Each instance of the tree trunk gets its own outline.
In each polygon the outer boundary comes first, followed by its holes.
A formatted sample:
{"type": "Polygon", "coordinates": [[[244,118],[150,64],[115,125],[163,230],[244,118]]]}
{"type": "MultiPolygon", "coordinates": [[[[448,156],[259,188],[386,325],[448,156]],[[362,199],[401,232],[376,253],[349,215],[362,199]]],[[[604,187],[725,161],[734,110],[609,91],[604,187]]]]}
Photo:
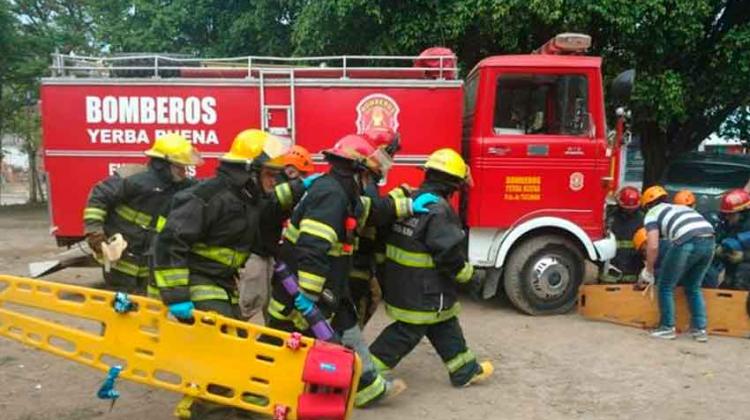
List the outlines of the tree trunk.
{"type": "Polygon", "coordinates": [[[644,166],[643,187],[644,189],[657,183],[662,176],[667,166],[668,150],[668,142],[666,132],[659,127],[657,123],[653,122],[647,122],[643,127],[642,133],[641,150],[644,160],[644,166]]]}

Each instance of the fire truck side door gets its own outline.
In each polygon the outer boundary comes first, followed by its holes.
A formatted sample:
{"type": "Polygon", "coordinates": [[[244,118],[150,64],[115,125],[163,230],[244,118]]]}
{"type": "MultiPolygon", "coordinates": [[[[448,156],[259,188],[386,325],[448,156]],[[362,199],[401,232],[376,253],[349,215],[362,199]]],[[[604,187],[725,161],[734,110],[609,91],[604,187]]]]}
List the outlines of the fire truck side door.
{"type": "Polygon", "coordinates": [[[481,182],[480,224],[484,226],[509,227],[527,218],[538,216],[556,216],[568,219],[586,228],[594,228],[591,208],[601,190],[597,169],[597,149],[595,122],[591,115],[590,74],[584,71],[566,72],[547,69],[527,69],[519,70],[495,69],[490,78],[487,107],[492,116],[482,119],[492,126],[485,128],[481,146],[481,159],[479,163],[481,182]]]}

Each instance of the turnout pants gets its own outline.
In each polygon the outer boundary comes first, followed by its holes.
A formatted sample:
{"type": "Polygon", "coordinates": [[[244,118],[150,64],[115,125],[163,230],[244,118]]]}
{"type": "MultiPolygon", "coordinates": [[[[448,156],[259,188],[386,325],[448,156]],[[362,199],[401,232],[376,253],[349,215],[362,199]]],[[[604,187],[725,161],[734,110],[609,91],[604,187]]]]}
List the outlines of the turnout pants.
{"type": "Polygon", "coordinates": [[[392,369],[426,336],[445,364],[449,374],[451,383],[455,386],[464,386],[481,369],[473,353],[468,349],[457,316],[439,323],[423,325],[397,321],[389,325],[377,338],[370,347],[375,364],[380,371],[387,371],[392,369]]]}
{"type": "Polygon", "coordinates": [[[117,291],[125,292],[129,294],[145,295],[150,273],[148,265],[139,258],[124,255],[121,259],[111,264],[110,271],[107,273],[102,265],[102,271],[106,290],[117,291]]]}
{"type": "MultiPolygon", "coordinates": [[[[190,420],[248,419],[257,418],[254,414],[237,408],[222,405],[207,401],[195,399],[190,406],[190,420]]],[[[214,312],[224,316],[236,319],[242,319],[240,308],[237,303],[236,291],[230,290],[225,290],[227,296],[223,299],[214,299],[194,300],[195,309],[210,312],[214,312]]],[[[201,295],[194,295],[195,299],[201,295]]],[[[219,288],[218,284],[212,286],[219,288]]],[[[250,401],[254,403],[260,403],[257,401],[250,401]]]]}

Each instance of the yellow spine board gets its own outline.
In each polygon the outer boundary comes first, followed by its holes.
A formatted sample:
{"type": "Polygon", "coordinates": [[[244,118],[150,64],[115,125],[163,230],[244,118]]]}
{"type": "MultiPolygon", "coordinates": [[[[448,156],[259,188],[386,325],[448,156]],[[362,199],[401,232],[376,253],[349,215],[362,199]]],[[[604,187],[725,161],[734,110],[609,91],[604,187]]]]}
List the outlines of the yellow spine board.
{"type": "MultiPolygon", "coordinates": [[[[107,372],[113,363],[124,365],[120,377],[147,385],[267,415],[273,415],[277,406],[289,407],[287,419],[296,419],[298,397],[307,389],[301,378],[307,353],[314,344],[314,339],[302,337],[300,349],[292,350],[285,345],[291,334],[205,312],[195,311],[196,322],[190,326],[168,318],[166,308],[160,301],[133,295],[130,300],[139,305],[137,311],[119,314],[112,309],[113,292],[12,276],[0,275],[0,335],[107,372]],[[39,310],[53,315],[60,314],[102,324],[98,332],[77,328],[76,321],[66,325],[37,316],[39,310]],[[273,341],[268,344],[257,340],[262,336],[273,341]]],[[[351,415],[362,362],[355,356],[354,376],[350,389],[346,417],[351,415]]]]}
{"type": "MultiPolygon", "coordinates": [[[[635,290],[631,283],[621,285],[582,285],[579,290],[578,313],[587,318],[642,328],[655,328],[659,322],[659,312],[656,293],[635,290]]],[[[711,334],[746,338],[750,337],[750,318],[747,311],[748,292],[716,289],[702,289],[706,307],[708,324],[707,331],[711,334]]],[[[674,292],[676,308],[676,326],[679,331],[687,331],[690,327],[690,317],[685,296],[682,287],[677,287],[674,292]]]]}

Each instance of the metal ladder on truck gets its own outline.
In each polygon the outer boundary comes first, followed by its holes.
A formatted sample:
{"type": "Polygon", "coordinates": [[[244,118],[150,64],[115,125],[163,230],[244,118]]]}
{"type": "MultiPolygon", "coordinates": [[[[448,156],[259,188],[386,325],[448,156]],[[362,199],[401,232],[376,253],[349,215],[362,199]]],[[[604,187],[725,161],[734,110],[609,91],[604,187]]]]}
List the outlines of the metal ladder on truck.
{"type": "Polygon", "coordinates": [[[99,398],[115,401],[120,395],[115,389],[115,380],[119,377],[150,386],[225,405],[272,416],[276,419],[348,419],[351,414],[362,364],[355,353],[340,346],[228,318],[212,313],[195,311],[193,324],[182,323],[168,317],[166,307],[158,300],[77,286],[0,274],[0,335],[25,344],[109,373],[98,393],[99,398]]]}
{"type": "Polygon", "coordinates": [[[261,129],[275,135],[290,138],[293,145],[296,141],[295,116],[295,74],[293,68],[261,68],[258,72],[259,81],[260,113],[261,129]],[[269,84],[277,84],[269,81],[278,81],[282,83],[288,83],[289,89],[289,103],[285,104],[269,104],[266,89],[269,84]],[[280,113],[285,114],[286,125],[273,125],[274,114],[280,113]],[[268,76],[283,76],[269,78],[268,76]]]}

